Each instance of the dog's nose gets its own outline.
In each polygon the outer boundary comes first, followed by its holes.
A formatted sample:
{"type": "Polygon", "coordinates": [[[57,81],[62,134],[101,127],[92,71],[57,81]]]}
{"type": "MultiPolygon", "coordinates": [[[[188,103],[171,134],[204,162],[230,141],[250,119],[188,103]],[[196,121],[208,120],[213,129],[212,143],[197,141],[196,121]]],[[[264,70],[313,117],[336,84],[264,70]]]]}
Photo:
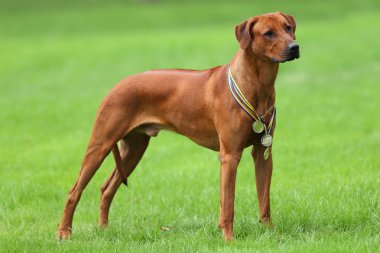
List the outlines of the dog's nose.
{"type": "Polygon", "coordinates": [[[295,42],[294,41],[288,44],[288,48],[289,52],[294,53],[294,52],[298,52],[299,50],[299,45],[295,42]]]}

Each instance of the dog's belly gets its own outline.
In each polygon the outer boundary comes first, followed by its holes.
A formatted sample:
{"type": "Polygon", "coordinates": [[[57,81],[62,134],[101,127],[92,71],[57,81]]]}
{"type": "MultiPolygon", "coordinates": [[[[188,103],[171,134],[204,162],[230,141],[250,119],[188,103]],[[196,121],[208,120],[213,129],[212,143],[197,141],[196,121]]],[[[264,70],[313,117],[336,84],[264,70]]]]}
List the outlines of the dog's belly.
{"type": "Polygon", "coordinates": [[[188,127],[184,126],[180,128],[173,126],[157,123],[147,123],[141,125],[134,130],[152,137],[156,137],[161,130],[169,130],[184,136],[188,138],[197,144],[215,151],[219,151],[219,143],[218,136],[215,130],[210,127],[206,128],[200,128],[196,126],[191,124],[190,123],[188,127]]]}
{"type": "Polygon", "coordinates": [[[215,129],[211,127],[206,127],[192,126],[190,123],[188,127],[182,127],[179,131],[175,131],[178,133],[185,136],[201,146],[208,148],[215,151],[219,151],[219,141],[217,133],[215,129]]]}

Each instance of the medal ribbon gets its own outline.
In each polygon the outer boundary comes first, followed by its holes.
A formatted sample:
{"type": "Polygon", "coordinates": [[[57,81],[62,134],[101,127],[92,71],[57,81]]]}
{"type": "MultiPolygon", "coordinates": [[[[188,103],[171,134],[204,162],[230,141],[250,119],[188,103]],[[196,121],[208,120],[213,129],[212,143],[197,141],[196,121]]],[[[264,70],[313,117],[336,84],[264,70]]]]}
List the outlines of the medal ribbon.
{"type": "Polygon", "coordinates": [[[231,73],[230,67],[228,70],[228,83],[229,89],[234,99],[243,110],[245,112],[255,121],[259,121],[263,123],[265,127],[266,133],[270,133],[272,128],[276,113],[276,109],[274,105],[273,108],[273,112],[267,128],[266,124],[263,121],[261,117],[257,114],[253,107],[248,101],[243,94],[237,85],[231,73]]]}
{"type": "Polygon", "coordinates": [[[230,68],[228,70],[228,76],[229,82],[228,80],[229,88],[229,89],[234,99],[245,112],[255,121],[261,120],[260,119],[260,118],[255,111],[253,107],[244,96],[238,86],[237,86],[235,81],[233,77],[232,76],[230,68]]]}
{"type": "Polygon", "coordinates": [[[265,132],[270,133],[271,133],[272,128],[274,121],[274,120],[276,116],[276,107],[274,107],[274,110],[271,116],[271,118],[268,126],[268,130],[265,132]]]}

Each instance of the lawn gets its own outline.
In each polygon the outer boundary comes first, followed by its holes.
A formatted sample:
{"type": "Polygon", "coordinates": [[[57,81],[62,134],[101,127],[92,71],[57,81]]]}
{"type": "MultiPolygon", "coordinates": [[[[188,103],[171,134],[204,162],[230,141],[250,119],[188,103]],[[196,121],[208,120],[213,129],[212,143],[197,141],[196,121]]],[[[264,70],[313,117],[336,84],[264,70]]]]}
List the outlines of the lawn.
{"type": "Polygon", "coordinates": [[[375,0],[345,1],[196,1],[185,3],[178,1],[49,1],[0,1],[0,252],[256,252],[380,252],[380,246],[380,85],[380,48],[379,44],[380,2],[375,0]],[[203,69],[227,63],[238,48],[232,26],[253,15],[278,10],[291,14],[297,19],[297,40],[300,44],[301,59],[281,65],[276,85],[277,110],[278,114],[274,148],[274,171],[271,190],[272,219],[276,229],[266,230],[259,224],[253,165],[248,149],[244,154],[238,170],[235,209],[235,242],[225,243],[217,226],[219,207],[219,164],[216,153],[198,146],[185,138],[166,131],[151,141],[147,152],[129,181],[130,186],[120,188],[111,207],[110,226],[104,231],[97,227],[99,209],[100,187],[114,168],[113,158],[108,157],[83,194],[74,219],[72,239],[58,242],[56,235],[67,193],[77,177],[98,105],[114,84],[127,75],[155,68],[182,68],[203,69]],[[168,231],[161,231],[162,226],[169,227],[168,231]]]}

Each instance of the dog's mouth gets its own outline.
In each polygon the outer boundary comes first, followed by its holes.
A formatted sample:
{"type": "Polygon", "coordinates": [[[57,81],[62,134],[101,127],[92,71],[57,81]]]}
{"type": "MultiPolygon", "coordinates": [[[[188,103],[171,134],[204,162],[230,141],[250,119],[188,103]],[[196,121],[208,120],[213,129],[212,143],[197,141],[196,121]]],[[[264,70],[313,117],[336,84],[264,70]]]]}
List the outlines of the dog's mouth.
{"type": "Polygon", "coordinates": [[[286,60],[283,62],[290,61],[300,58],[300,53],[298,52],[293,54],[292,54],[288,56],[286,60]]]}
{"type": "Polygon", "coordinates": [[[275,58],[271,58],[272,62],[277,63],[282,63],[295,60],[296,59],[300,58],[300,54],[299,51],[290,53],[286,52],[285,54],[281,54],[281,58],[280,60],[275,58]]]}

